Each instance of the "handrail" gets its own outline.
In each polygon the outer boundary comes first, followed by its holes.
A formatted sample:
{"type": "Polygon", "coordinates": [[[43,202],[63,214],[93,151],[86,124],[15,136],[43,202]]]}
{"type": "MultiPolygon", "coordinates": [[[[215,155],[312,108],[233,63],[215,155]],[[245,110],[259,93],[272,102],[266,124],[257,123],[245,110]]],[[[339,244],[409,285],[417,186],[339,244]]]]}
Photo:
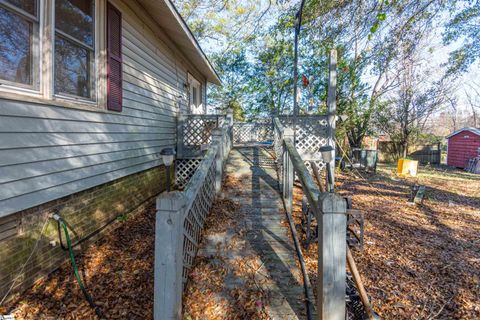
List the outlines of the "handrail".
{"type": "MultiPolygon", "coordinates": [[[[219,149],[217,145],[211,145],[208,150],[194,174],[185,187],[184,194],[189,201],[190,206],[201,188],[208,174],[209,169],[215,160],[218,150],[219,149]]],[[[190,208],[187,208],[187,213],[190,208]]]]}
{"type": "Polygon", "coordinates": [[[232,145],[231,132],[232,121],[224,121],[220,127],[212,131],[211,142],[208,149],[190,180],[183,191],[164,192],[157,197],[157,208],[155,226],[155,230],[154,315],[155,319],[171,318],[176,319],[181,317],[182,295],[188,274],[196,254],[206,218],[213,204],[215,197],[220,191],[223,172],[227,157],[232,145]]]}
{"type": "Polygon", "coordinates": [[[296,173],[301,183],[305,194],[310,204],[311,209],[313,210],[317,218],[323,213],[319,211],[318,200],[320,194],[320,190],[310,174],[305,164],[290,138],[285,138],[283,142],[288,152],[290,160],[291,160],[294,167],[296,173]]]}
{"type": "MultiPolygon", "coordinates": [[[[341,319],[345,313],[345,294],[346,286],[345,282],[346,274],[346,229],[347,223],[345,199],[334,193],[321,193],[309,172],[294,143],[293,130],[282,127],[279,119],[274,119],[275,129],[275,137],[274,144],[280,173],[279,177],[282,184],[282,194],[290,226],[304,276],[304,279],[308,279],[308,274],[305,269],[298,239],[291,217],[293,197],[294,172],[300,181],[305,195],[308,201],[310,209],[317,218],[318,226],[318,262],[319,270],[317,284],[317,311],[320,319],[341,319]]],[[[307,287],[305,289],[307,297],[309,315],[313,313],[311,304],[310,291],[307,287]]],[[[305,285],[309,285],[309,281],[304,280],[305,285]]]]}
{"type": "MultiPolygon", "coordinates": [[[[312,207],[318,208],[317,202],[319,191],[317,187],[313,182],[304,163],[289,136],[285,137],[285,129],[278,118],[273,118],[274,128],[274,138],[275,150],[278,158],[282,153],[281,158],[276,161],[283,161],[279,166],[289,166],[288,162],[292,163],[294,171],[297,171],[300,180],[305,190],[308,190],[307,194],[312,207]],[[309,187],[313,185],[313,189],[309,187]]],[[[290,210],[292,209],[292,199],[286,199],[286,197],[293,197],[293,189],[286,190],[293,187],[293,181],[284,181],[293,179],[293,177],[288,177],[288,174],[283,167],[281,174],[282,178],[282,197],[284,201],[287,216],[302,272],[304,280],[304,287],[307,306],[307,319],[313,319],[315,312],[313,291],[307,270],[301,247],[290,210]],[[289,185],[285,189],[285,184],[289,185]]]]}
{"type": "Polygon", "coordinates": [[[280,132],[283,132],[285,129],[283,125],[281,123],[278,117],[275,117],[274,120],[274,125],[276,129],[280,132]]]}

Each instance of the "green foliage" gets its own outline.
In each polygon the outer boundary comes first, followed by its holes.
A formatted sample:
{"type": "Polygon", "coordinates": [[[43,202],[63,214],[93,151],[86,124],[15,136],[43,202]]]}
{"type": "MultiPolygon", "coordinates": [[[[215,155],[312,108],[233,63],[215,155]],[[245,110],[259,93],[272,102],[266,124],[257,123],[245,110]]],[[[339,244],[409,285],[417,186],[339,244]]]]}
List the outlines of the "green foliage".
{"type": "MultiPolygon", "coordinates": [[[[435,99],[442,86],[431,81],[417,83],[409,89],[416,93],[409,96],[408,91],[399,90],[401,83],[400,75],[405,72],[404,60],[421,52],[431,56],[436,53],[425,47],[425,39],[434,29],[445,25],[444,42],[451,43],[463,38],[464,45],[452,53],[450,60],[451,73],[463,72],[480,54],[478,32],[480,5],[479,1],[441,0],[426,1],[420,0],[370,0],[364,1],[342,0],[310,0],[305,3],[299,46],[299,105],[301,114],[325,112],[328,86],[328,58],[330,50],[334,48],[338,50],[337,99],[338,114],[347,116],[347,120],[339,123],[337,133],[342,141],[346,138],[351,146],[361,146],[363,137],[387,132],[400,146],[420,137],[422,117],[406,123],[401,111],[406,103],[411,107],[407,113],[413,114],[415,110],[423,110],[425,115],[441,105],[440,99],[435,99]],[[302,74],[310,80],[307,88],[302,85],[302,74]],[[444,20],[446,10],[451,10],[452,18],[444,20]]],[[[174,0],[176,5],[207,52],[223,81],[223,87],[212,87],[209,92],[209,103],[220,109],[233,108],[237,120],[247,119],[275,114],[291,113],[293,105],[293,46],[295,15],[298,9],[298,1],[240,0],[198,0],[186,1],[174,0]]]]}
{"type": "Polygon", "coordinates": [[[442,143],[444,139],[444,137],[433,135],[435,134],[427,133],[422,133],[420,132],[415,142],[415,144],[420,145],[427,145],[431,144],[442,143]]]}
{"type": "Polygon", "coordinates": [[[122,222],[126,222],[128,219],[128,214],[122,214],[118,216],[117,217],[117,221],[122,222]]]}
{"type": "Polygon", "coordinates": [[[446,24],[446,28],[443,34],[444,42],[447,44],[455,43],[456,41],[460,41],[462,45],[450,54],[449,65],[449,74],[456,74],[467,71],[470,65],[478,59],[480,58],[480,1],[454,1],[460,5],[461,9],[458,10],[457,6],[453,6],[451,10],[454,15],[452,19],[446,24]]]}
{"type": "Polygon", "coordinates": [[[249,89],[249,82],[251,71],[251,64],[247,61],[245,49],[239,48],[220,54],[214,54],[211,59],[215,62],[217,71],[220,75],[222,79],[223,85],[218,87],[212,87],[209,93],[209,97],[212,103],[219,109],[225,109],[232,105],[242,107],[242,104],[246,102],[245,92],[249,89]]]}
{"type": "Polygon", "coordinates": [[[236,101],[233,101],[227,106],[233,110],[234,121],[245,121],[245,113],[240,104],[236,101]]]}

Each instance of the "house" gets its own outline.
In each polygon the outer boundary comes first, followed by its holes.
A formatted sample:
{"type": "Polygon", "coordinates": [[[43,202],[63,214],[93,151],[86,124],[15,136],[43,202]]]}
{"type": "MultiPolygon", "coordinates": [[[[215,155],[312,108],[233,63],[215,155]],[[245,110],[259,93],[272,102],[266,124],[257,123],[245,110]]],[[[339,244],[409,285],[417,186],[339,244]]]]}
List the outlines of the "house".
{"type": "Polygon", "coordinates": [[[207,83],[220,85],[220,79],[187,26],[169,0],[28,0],[20,1],[0,0],[0,282],[0,299],[12,286],[15,291],[30,285],[41,276],[53,270],[67,257],[59,244],[56,222],[51,218],[53,213],[59,213],[73,231],[75,242],[90,239],[113,222],[120,215],[130,213],[149,204],[164,188],[166,175],[159,152],[165,147],[175,145],[177,115],[184,113],[201,113],[205,111],[207,83]]]}
{"type": "Polygon", "coordinates": [[[469,160],[479,155],[480,155],[480,128],[463,128],[452,133],[445,138],[448,140],[447,165],[456,167],[463,168],[467,167],[469,160]]]}

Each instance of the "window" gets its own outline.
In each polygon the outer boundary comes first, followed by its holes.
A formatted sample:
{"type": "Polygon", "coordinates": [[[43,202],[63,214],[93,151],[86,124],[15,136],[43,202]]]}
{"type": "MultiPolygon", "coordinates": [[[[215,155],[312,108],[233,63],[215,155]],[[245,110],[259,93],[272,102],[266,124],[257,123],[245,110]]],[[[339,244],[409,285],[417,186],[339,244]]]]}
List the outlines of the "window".
{"type": "Polygon", "coordinates": [[[54,88],[55,94],[64,94],[76,96],[89,99],[94,99],[93,92],[94,56],[94,0],[55,0],[55,12],[54,71],[54,88]]]}
{"type": "Polygon", "coordinates": [[[201,94],[201,83],[197,80],[191,75],[189,73],[188,78],[190,91],[189,95],[190,107],[190,113],[195,114],[202,114],[204,113],[201,94]]]}
{"type": "Polygon", "coordinates": [[[0,84],[13,85],[30,88],[38,88],[38,71],[33,67],[38,65],[37,61],[39,57],[38,42],[39,17],[38,10],[38,0],[0,0],[0,84]]]}
{"type": "Polygon", "coordinates": [[[108,110],[121,111],[122,105],[121,13],[105,0],[0,0],[0,96],[10,99],[75,107],[101,107],[108,110]]]}

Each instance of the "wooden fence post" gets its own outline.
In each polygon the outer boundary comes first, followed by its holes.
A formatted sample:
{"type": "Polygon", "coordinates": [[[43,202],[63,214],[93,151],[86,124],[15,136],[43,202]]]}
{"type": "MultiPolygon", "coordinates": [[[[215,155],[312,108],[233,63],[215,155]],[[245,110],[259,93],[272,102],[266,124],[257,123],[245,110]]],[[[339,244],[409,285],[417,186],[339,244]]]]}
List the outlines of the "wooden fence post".
{"type": "Polygon", "coordinates": [[[436,164],[440,165],[441,163],[441,157],[442,151],[442,147],[440,142],[438,142],[437,146],[438,150],[437,155],[437,159],[435,164],[436,164]]]}
{"type": "Polygon", "coordinates": [[[232,145],[233,145],[233,131],[234,119],[233,110],[232,108],[228,108],[226,114],[226,118],[228,131],[232,145]]]}
{"type": "MultiPolygon", "coordinates": [[[[328,144],[334,148],[334,156],[332,161],[325,165],[329,165],[332,173],[334,173],[335,165],[335,140],[336,118],[336,98],[337,76],[336,67],[337,69],[337,52],[334,48],[330,51],[329,68],[329,76],[328,95],[327,99],[328,113],[328,144]]],[[[332,174],[333,181],[331,186],[333,191],[334,181],[334,174],[332,174]]]]}
{"type": "Polygon", "coordinates": [[[212,132],[212,142],[211,146],[217,146],[217,153],[215,158],[216,164],[215,182],[215,186],[216,194],[220,193],[222,185],[222,181],[224,161],[224,150],[225,146],[224,144],[223,129],[214,129],[212,132]]]}
{"type": "Polygon", "coordinates": [[[180,114],[177,118],[177,131],[176,129],[177,135],[177,158],[180,159],[184,158],[184,124],[187,119],[187,116],[180,114]]]}
{"type": "Polygon", "coordinates": [[[319,197],[318,203],[321,214],[318,218],[318,226],[319,230],[318,241],[318,260],[317,301],[317,307],[319,319],[324,320],[344,320],[346,309],[345,302],[346,284],[346,202],[344,198],[334,193],[322,193],[319,197]]]}
{"type": "MultiPolygon", "coordinates": [[[[282,182],[284,202],[286,207],[286,210],[291,213],[292,212],[293,198],[294,171],[294,167],[289,154],[287,148],[283,147],[283,175],[282,182]]],[[[285,128],[283,135],[283,139],[291,139],[292,143],[294,143],[294,133],[293,129],[289,128],[285,128]]]]}
{"type": "Polygon", "coordinates": [[[183,285],[182,281],[183,265],[183,223],[186,200],[184,196],[181,192],[176,191],[172,192],[165,192],[158,196],[156,205],[157,209],[155,227],[155,252],[154,275],[154,320],[175,319],[181,319],[182,309],[182,301],[183,285]]]}

